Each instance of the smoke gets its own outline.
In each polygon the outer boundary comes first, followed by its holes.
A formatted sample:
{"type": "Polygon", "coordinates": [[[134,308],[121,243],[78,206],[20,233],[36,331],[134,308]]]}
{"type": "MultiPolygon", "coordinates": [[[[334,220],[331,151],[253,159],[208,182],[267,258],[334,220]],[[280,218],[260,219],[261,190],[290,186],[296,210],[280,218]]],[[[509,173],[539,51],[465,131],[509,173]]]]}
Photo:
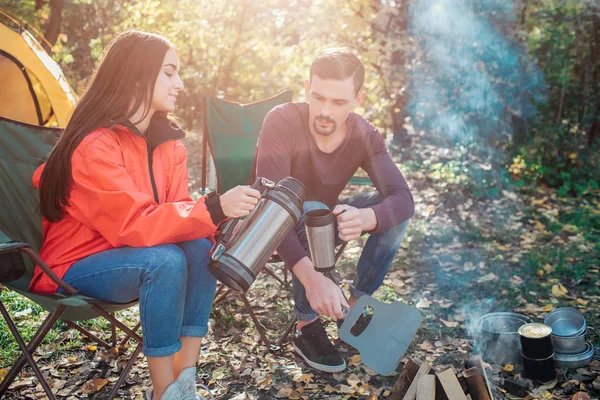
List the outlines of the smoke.
{"type": "Polygon", "coordinates": [[[411,101],[408,108],[409,114],[417,129],[436,134],[455,142],[472,142],[483,138],[489,143],[506,142],[513,132],[513,119],[534,120],[536,115],[536,104],[545,102],[546,88],[541,70],[530,60],[524,47],[514,38],[515,12],[512,0],[415,0],[411,7],[411,34],[418,39],[419,48],[422,53],[421,61],[414,66],[410,84],[411,101]]]}

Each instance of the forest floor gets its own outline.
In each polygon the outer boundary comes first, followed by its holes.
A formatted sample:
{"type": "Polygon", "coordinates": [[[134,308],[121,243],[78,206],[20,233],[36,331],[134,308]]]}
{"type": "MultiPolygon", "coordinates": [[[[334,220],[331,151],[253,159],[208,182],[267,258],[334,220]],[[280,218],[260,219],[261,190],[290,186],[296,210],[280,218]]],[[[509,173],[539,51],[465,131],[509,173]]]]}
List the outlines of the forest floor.
{"type": "MultiPolygon", "coordinates": [[[[373,297],[385,302],[403,301],[421,311],[423,322],[395,374],[383,377],[363,364],[359,354],[349,346],[341,346],[349,366],[344,372],[332,374],[312,370],[293,351],[289,341],[276,353],[267,352],[239,297],[231,294],[213,309],[209,332],[197,366],[216,399],[369,399],[386,398],[408,358],[430,363],[437,372],[451,366],[458,372],[465,370],[465,360],[480,351],[477,326],[478,318],[489,312],[502,311],[521,313],[540,323],[550,311],[560,307],[575,307],[585,316],[588,326],[588,340],[600,349],[600,193],[588,193],[584,198],[559,198],[552,189],[542,186],[505,187],[493,198],[478,199],[459,168],[448,168],[458,157],[450,150],[421,144],[420,147],[398,157],[397,161],[413,192],[416,209],[404,241],[383,284],[373,297]]],[[[105,351],[58,322],[36,353],[36,357],[59,397],[69,399],[104,399],[119,374],[125,359],[121,354],[134,350],[105,351]]],[[[523,379],[520,364],[491,364],[493,390],[497,398],[570,399],[584,391],[591,399],[600,397],[600,361],[595,360],[580,369],[557,369],[557,380],[544,384],[523,379]],[[509,390],[507,382],[520,382],[520,390],[509,390]]],[[[248,293],[249,300],[273,340],[277,339],[290,319],[293,305],[291,291],[266,274],[261,274],[248,293]]],[[[44,315],[43,310],[12,292],[2,291],[2,300],[13,313],[25,339],[29,339],[44,315]]],[[[145,358],[140,356],[120,393],[122,399],[143,399],[149,380],[145,358]]],[[[43,391],[29,368],[17,378],[5,399],[45,398],[43,391]]],[[[364,237],[347,247],[336,269],[345,291],[352,280],[364,237]]],[[[4,322],[0,319],[0,380],[19,353],[4,322]]],[[[98,319],[85,324],[101,336],[107,324],[98,319]]],[[[190,170],[192,190],[198,190],[199,171],[193,163],[190,170]]],[[[118,313],[133,324],[137,321],[137,308],[118,313]]],[[[329,320],[328,331],[339,345],[335,323],[329,320]]],[[[372,188],[362,186],[348,188],[346,195],[372,188]]],[[[481,161],[475,159],[463,161],[463,165],[475,165],[481,161]]],[[[273,268],[282,276],[282,265],[274,264],[273,268]]],[[[197,143],[189,142],[187,147],[198,150],[197,143]]]]}

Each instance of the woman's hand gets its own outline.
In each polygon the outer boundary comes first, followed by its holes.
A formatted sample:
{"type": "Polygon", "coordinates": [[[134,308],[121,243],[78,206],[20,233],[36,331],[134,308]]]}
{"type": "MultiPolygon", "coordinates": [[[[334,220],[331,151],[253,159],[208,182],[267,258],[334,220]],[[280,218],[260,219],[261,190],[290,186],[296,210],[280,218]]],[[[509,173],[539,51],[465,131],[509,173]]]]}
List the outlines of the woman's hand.
{"type": "Polygon", "coordinates": [[[235,218],[248,215],[253,210],[261,196],[261,194],[258,190],[254,189],[249,186],[236,186],[220,196],[219,199],[224,214],[228,217],[235,218]]]}

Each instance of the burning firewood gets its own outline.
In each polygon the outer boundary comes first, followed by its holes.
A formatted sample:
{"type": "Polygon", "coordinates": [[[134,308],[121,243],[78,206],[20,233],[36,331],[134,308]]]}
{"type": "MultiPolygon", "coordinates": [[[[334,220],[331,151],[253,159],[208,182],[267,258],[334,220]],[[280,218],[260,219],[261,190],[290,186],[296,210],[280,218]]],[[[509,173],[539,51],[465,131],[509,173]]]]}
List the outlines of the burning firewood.
{"type": "Polygon", "coordinates": [[[440,372],[435,371],[431,366],[425,363],[420,364],[414,360],[409,360],[394,385],[388,399],[395,400],[494,400],[481,358],[473,357],[469,362],[471,367],[458,376],[452,367],[440,372]]]}

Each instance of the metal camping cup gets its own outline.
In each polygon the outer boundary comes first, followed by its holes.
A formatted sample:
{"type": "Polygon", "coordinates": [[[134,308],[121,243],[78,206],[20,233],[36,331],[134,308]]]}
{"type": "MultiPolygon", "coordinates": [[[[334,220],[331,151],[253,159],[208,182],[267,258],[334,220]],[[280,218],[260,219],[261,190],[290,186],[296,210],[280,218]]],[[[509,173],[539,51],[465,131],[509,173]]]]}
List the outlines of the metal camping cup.
{"type": "Polygon", "coordinates": [[[240,218],[232,219],[227,221],[218,240],[210,251],[212,260],[209,266],[211,273],[221,282],[233,290],[245,292],[252,284],[260,271],[287,234],[294,226],[302,214],[306,190],[303,184],[295,178],[287,177],[276,184],[264,178],[259,178],[251,187],[258,188],[266,188],[256,206],[248,216],[240,222],[240,218]]]}
{"type": "Polygon", "coordinates": [[[316,271],[324,273],[328,272],[334,269],[336,260],[335,247],[335,215],[328,209],[318,209],[307,212],[304,218],[304,222],[312,261],[316,271]]]}

